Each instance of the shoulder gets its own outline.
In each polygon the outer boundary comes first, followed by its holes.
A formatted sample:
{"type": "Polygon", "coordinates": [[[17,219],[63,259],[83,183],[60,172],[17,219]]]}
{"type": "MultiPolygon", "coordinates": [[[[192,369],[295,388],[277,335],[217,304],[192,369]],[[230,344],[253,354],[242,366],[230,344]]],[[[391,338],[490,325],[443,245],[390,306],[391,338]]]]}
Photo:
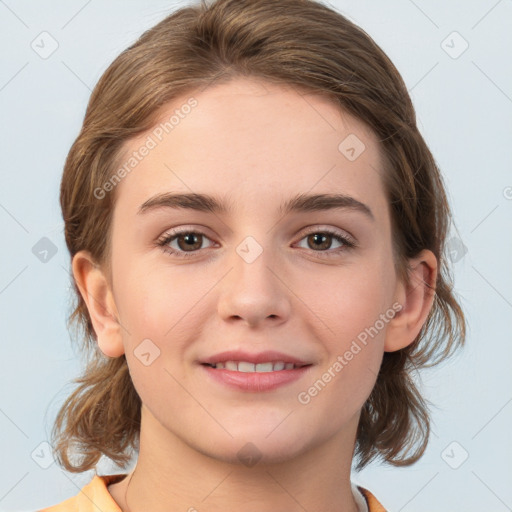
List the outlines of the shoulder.
{"type": "Polygon", "coordinates": [[[103,512],[122,512],[121,510],[110,494],[107,487],[112,483],[115,483],[123,479],[127,475],[121,474],[115,475],[107,475],[103,476],[95,475],[91,481],[87,484],[74,496],[58,504],[54,505],[38,510],[38,512],[96,512],[100,510],[103,512]]]}
{"type": "Polygon", "coordinates": [[[383,505],[380,503],[370,491],[358,485],[357,488],[365,498],[368,508],[368,512],[387,512],[383,505]]]}
{"type": "MultiPolygon", "coordinates": [[[[108,485],[115,483],[125,478],[126,474],[119,474],[117,475],[107,475],[103,476],[95,475],[92,480],[81,489],[78,494],[58,504],[54,505],[38,510],[38,512],[96,512],[100,510],[103,512],[122,512],[121,510],[108,491],[108,485]]],[[[367,502],[369,512],[387,512],[370,491],[360,486],[356,486],[367,502]]]]}

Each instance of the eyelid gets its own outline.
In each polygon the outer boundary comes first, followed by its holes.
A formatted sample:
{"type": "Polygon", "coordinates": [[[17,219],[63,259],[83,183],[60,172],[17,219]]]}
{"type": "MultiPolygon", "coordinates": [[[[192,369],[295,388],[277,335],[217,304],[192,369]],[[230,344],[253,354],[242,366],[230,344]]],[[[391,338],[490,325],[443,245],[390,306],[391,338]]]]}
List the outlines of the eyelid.
{"type": "Polygon", "coordinates": [[[340,228],[333,227],[326,225],[316,224],[304,228],[305,231],[301,232],[303,237],[313,233],[326,233],[341,237],[345,239],[355,246],[357,245],[357,241],[355,237],[349,232],[340,228]]]}
{"type": "MultiPolygon", "coordinates": [[[[322,258],[335,256],[342,252],[359,247],[356,239],[349,233],[339,228],[330,227],[319,225],[311,225],[303,229],[296,243],[300,242],[304,238],[312,234],[321,233],[327,234],[337,239],[344,244],[341,248],[316,251],[312,249],[308,249],[314,253],[318,253],[322,258]]],[[[203,251],[205,249],[200,249],[193,251],[179,251],[167,247],[170,241],[183,234],[196,234],[200,235],[216,244],[203,230],[205,228],[187,227],[185,226],[167,231],[157,239],[156,243],[160,247],[167,253],[175,256],[178,258],[185,258],[194,256],[203,251]]]]}
{"type": "Polygon", "coordinates": [[[171,229],[167,231],[156,240],[156,244],[164,250],[164,252],[174,255],[178,257],[188,257],[193,256],[202,251],[203,249],[187,252],[189,251],[179,251],[172,249],[166,246],[173,240],[183,234],[189,234],[191,233],[201,235],[205,238],[213,242],[215,246],[215,242],[204,232],[204,228],[188,227],[181,227],[179,228],[171,229]]]}

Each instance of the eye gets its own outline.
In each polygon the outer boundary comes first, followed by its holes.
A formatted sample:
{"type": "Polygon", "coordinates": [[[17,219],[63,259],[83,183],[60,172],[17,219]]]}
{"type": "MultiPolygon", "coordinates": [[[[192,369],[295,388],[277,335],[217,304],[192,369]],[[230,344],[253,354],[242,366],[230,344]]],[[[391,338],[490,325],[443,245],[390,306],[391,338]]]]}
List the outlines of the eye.
{"type": "Polygon", "coordinates": [[[329,229],[318,229],[309,233],[300,240],[306,240],[307,247],[304,248],[308,249],[313,248],[314,252],[327,252],[326,256],[328,257],[333,256],[342,252],[356,247],[356,243],[352,238],[337,231],[329,229]],[[333,239],[341,244],[341,247],[337,250],[327,251],[331,248],[333,239]]]}
{"type": "Polygon", "coordinates": [[[204,239],[209,240],[209,238],[203,233],[199,231],[189,230],[180,230],[166,233],[157,242],[159,246],[163,247],[164,251],[177,256],[178,257],[190,257],[203,248],[202,246],[204,239]],[[171,247],[175,242],[178,247],[171,247]]]}
{"type": "MultiPolygon", "coordinates": [[[[204,249],[203,244],[204,240],[211,240],[202,232],[189,229],[177,230],[165,233],[157,242],[157,245],[162,247],[165,252],[179,258],[185,258],[193,256],[202,249],[204,249]]],[[[322,253],[321,257],[331,257],[345,251],[356,247],[356,242],[350,237],[340,232],[330,229],[318,229],[311,231],[304,236],[301,240],[306,240],[307,245],[306,249],[311,249],[315,252],[322,253]],[[335,250],[331,250],[333,239],[342,246],[335,250]]]]}

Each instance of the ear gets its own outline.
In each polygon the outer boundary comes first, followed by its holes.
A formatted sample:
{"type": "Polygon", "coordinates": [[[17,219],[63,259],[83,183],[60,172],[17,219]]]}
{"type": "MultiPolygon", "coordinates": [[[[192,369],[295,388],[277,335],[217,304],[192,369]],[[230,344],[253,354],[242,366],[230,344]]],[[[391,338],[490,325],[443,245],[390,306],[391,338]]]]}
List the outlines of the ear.
{"type": "Polygon", "coordinates": [[[435,296],[435,288],[437,272],[437,259],[431,250],[424,250],[415,258],[409,260],[409,283],[398,282],[394,300],[401,305],[401,309],[388,324],[384,346],[385,352],[391,352],[399,350],[413,343],[425,322],[432,307],[435,296]]]}
{"type": "Polygon", "coordinates": [[[118,318],[118,314],[111,288],[104,272],[87,251],[80,251],[73,256],[72,269],[75,281],[86,304],[97,339],[100,350],[108,357],[118,357],[124,353],[124,346],[122,342],[121,328],[118,318]]]}

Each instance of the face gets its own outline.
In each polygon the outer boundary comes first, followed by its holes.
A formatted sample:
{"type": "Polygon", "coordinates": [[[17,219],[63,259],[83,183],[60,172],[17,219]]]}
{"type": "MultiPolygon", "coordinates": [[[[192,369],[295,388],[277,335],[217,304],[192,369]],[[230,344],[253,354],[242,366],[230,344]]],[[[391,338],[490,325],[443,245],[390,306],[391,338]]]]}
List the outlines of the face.
{"type": "Polygon", "coordinates": [[[126,145],[123,163],[138,151],[137,165],[115,186],[116,202],[112,227],[112,290],[122,335],[122,343],[134,385],[143,403],[143,429],[152,425],[199,451],[221,460],[236,460],[246,443],[266,461],[284,460],[344,434],[354,436],[361,408],[373,388],[384,351],[384,339],[396,298],[397,282],[392,255],[390,217],[382,182],[382,163],[376,137],[367,127],[322,96],[299,93],[293,88],[247,79],[237,79],[173,101],[162,113],[163,124],[178,110],[171,127],[161,124],[126,145]],[[225,208],[193,208],[191,199],[175,203],[170,194],[208,194],[225,208]],[[324,195],[346,196],[344,203],[329,201],[292,201],[300,196],[324,195]],[[283,368],[266,363],[289,363],[283,368]],[[205,364],[225,363],[215,368],[205,364]]]}

